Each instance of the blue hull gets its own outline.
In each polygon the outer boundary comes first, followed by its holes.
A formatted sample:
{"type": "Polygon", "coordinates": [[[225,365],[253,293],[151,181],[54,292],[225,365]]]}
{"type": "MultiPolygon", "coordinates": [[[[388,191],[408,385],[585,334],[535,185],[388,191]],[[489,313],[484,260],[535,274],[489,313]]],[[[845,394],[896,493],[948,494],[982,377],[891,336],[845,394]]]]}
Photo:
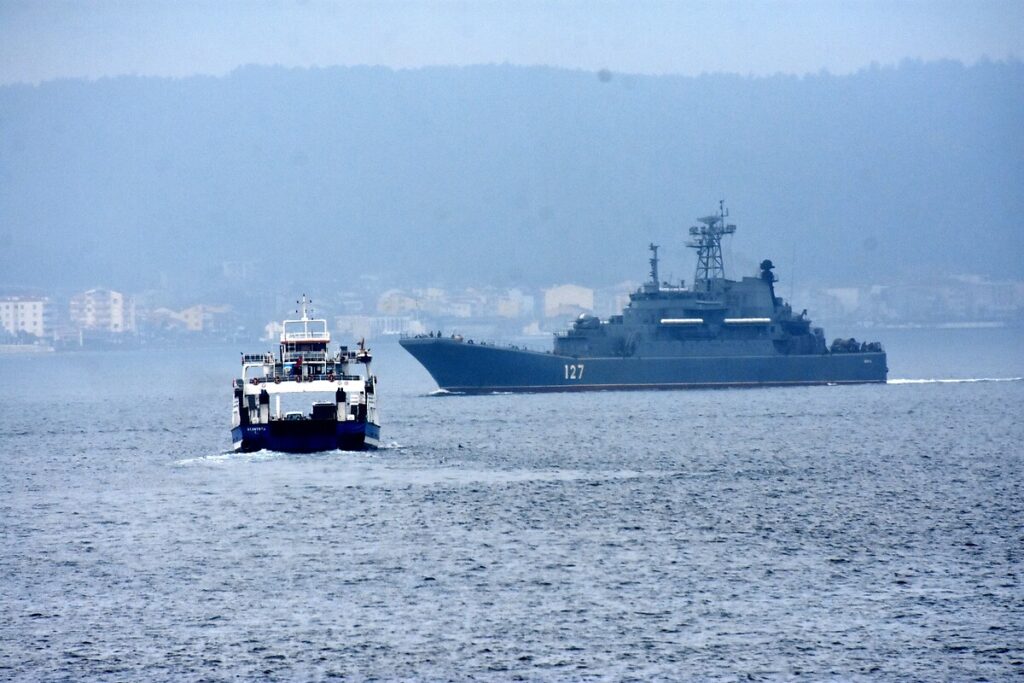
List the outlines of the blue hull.
{"type": "Polygon", "coordinates": [[[452,392],[473,393],[504,391],[520,392],[733,387],[860,383],[885,383],[887,375],[886,354],[882,352],[830,353],[809,355],[592,358],[567,356],[462,342],[443,338],[406,338],[400,344],[423,365],[441,388],[452,392]]]}
{"type": "Polygon", "coordinates": [[[232,428],[233,447],[236,451],[249,452],[264,450],[293,453],[306,453],[337,450],[347,450],[351,451],[373,449],[379,447],[380,427],[376,424],[355,421],[339,422],[328,420],[298,420],[294,421],[273,421],[269,424],[244,425],[232,428]]]}

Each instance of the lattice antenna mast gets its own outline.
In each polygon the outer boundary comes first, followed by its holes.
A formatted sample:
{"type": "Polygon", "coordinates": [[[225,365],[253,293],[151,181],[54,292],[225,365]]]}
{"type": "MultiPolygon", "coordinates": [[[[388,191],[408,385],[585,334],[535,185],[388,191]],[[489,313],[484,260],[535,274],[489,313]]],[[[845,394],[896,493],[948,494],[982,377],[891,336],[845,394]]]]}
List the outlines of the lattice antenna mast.
{"type": "Polygon", "coordinates": [[[736,229],[736,225],[724,223],[729,214],[724,206],[724,200],[720,200],[720,214],[698,218],[701,225],[689,227],[689,233],[693,238],[686,246],[696,249],[698,258],[694,282],[694,289],[708,291],[712,289],[712,281],[725,278],[724,264],[722,259],[721,242],[722,236],[733,234],[736,229]]]}

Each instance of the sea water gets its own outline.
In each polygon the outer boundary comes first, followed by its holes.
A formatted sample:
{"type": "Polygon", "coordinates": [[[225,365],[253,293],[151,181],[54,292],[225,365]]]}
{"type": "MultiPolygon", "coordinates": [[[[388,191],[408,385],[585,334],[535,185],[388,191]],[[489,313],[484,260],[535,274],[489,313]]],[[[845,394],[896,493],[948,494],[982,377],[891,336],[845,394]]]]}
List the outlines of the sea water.
{"type": "Polygon", "coordinates": [[[466,396],[437,395],[428,375],[393,342],[375,345],[385,448],[377,452],[295,455],[230,453],[230,385],[240,349],[55,354],[0,359],[5,403],[0,416],[0,679],[25,680],[455,680],[1018,679],[1024,675],[1024,511],[1022,334],[1019,330],[876,332],[887,344],[892,383],[884,385],[655,392],[466,396]]]}

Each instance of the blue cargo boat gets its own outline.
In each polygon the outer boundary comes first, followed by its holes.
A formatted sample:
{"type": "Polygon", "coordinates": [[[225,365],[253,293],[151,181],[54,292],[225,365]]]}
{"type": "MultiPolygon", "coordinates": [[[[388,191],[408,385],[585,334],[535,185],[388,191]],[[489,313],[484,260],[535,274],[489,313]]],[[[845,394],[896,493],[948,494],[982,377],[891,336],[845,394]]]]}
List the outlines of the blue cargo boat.
{"type": "Polygon", "coordinates": [[[837,338],[828,346],[822,328],[812,326],[804,311],[798,314],[775,292],[774,263],[764,259],[757,274],[737,280],[726,279],[721,248],[721,237],[735,233],[736,225],[725,223],[728,213],[721,202],[718,214],[699,219],[699,224],[689,229],[691,241],[686,245],[697,250],[697,266],[692,288],[659,280],[657,245],[651,244],[650,280],[630,295],[630,302],[622,313],[605,320],[582,314],[567,332],[555,336],[553,351],[541,352],[470,341],[458,335],[404,337],[399,343],[423,365],[443,390],[466,393],[518,391],[566,391],[616,389],[653,389],[866,383],[885,383],[887,376],[887,359],[880,343],[837,338]]]}
{"type": "Polygon", "coordinates": [[[241,376],[233,381],[232,440],[235,451],[251,452],[264,449],[285,452],[312,452],[332,450],[358,450],[378,448],[380,431],[376,402],[376,377],[370,372],[371,354],[361,341],[355,350],[342,345],[334,355],[329,352],[330,337],[325,319],[311,319],[308,315],[308,302],[303,295],[300,319],[284,321],[278,353],[243,354],[241,376]],[[352,371],[355,367],[363,367],[363,375],[352,371]]]}

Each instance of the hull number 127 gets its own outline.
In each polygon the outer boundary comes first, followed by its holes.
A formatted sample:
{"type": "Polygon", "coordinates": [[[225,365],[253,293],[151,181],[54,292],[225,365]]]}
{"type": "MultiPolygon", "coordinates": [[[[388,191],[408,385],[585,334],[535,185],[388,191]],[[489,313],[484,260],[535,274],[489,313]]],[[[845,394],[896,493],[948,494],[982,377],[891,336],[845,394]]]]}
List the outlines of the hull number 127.
{"type": "Polygon", "coordinates": [[[567,380],[583,380],[584,364],[580,363],[581,364],[564,364],[564,378],[567,380]]]}

